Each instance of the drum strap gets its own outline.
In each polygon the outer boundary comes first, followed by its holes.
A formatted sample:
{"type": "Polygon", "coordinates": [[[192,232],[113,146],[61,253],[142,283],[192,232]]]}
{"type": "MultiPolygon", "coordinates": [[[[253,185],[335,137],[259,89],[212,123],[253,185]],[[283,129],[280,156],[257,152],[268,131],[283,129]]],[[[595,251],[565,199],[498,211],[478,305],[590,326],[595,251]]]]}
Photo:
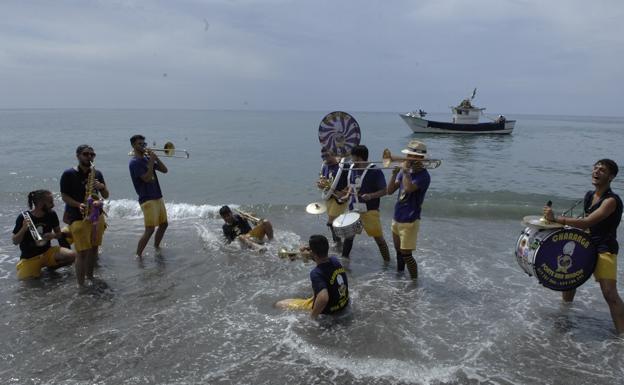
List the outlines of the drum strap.
{"type": "Polygon", "coordinates": [[[334,178],[333,182],[330,188],[326,192],[322,192],[322,198],[326,200],[331,198],[333,195],[338,184],[343,171],[344,167],[345,158],[344,157],[340,159],[338,171],[334,177],[334,178]]]}
{"type": "Polygon", "coordinates": [[[351,180],[353,169],[355,165],[356,164],[352,164],[349,169],[348,176],[349,183],[351,187],[352,187],[354,191],[354,195],[355,203],[359,205],[358,195],[365,177],[368,170],[375,166],[371,162],[362,173],[361,175],[355,177],[355,183],[352,183],[351,180]]]}

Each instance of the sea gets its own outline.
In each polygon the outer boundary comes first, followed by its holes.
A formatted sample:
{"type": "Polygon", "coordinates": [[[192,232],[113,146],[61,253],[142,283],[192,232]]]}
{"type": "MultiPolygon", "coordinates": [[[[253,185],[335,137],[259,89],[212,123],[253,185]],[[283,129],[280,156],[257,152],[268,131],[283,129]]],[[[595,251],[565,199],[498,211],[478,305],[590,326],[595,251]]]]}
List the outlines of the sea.
{"type": "MultiPolygon", "coordinates": [[[[545,288],[520,268],[513,254],[525,215],[539,215],[549,199],[556,213],[566,211],[591,188],[591,169],[596,159],[611,158],[623,166],[624,117],[540,116],[506,114],[517,121],[513,134],[472,136],[413,134],[397,113],[348,111],[361,125],[361,144],[368,146],[371,160],[380,161],[385,147],[398,154],[412,138],[426,143],[430,157],[443,160],[441,166],[431,171],[431,184],[424,203],[416,257],[420,274],[416,282],[397,272],[393,253],[391,266],[384,265],[372,237],[358,235],[347,267],[352,304],[346,315],[311,320],[306,313],[277,310],[273,304],[280,299],[311,296],[309,273],[314,263],[279,258],[280,248],[296,248],[314,234],[329,234],[325,216],[305,213],[307,204],[322,200],[315,185],[321,164],[318,126],[328,112],[83,109],[0,109],[0,306],[0,384],[377,384],[545,384],[624,384],[624,339],[618,337],[598,285],[592,278],[579,288],[573,304],[563,304],[559,293],[545,288]],[[44,273],[38,281],[20,282],[15,277],[19,251],[10,239],[17,215],[27,207],[27,193],[38,188],[53,191],[58,216],[64,211],[58,186],[62,171],[76,165],[75,147],[90,143],[96,151],[95,167],[102,172],[111,194],[106,205],[108,225],[96,270],[97,286],[79,292],[72,267],[44,273]],[[133,257],[144,223],[128,171],[129,137],[141,133],[155,149],[169,142],[190,153],[190,158],[162,158],[170,171],[160,178],[170,222],[160,254],[149,243],[142,261],[133,257]],[[272,221],[276,238],[263,254],[224,242],[218,209],[226,204],[272,221]]],[[[390,224],[396,195],[382,198],[381,215],[384,233],[392,251],[390,224]]],[[[619,263],[619,293],[624,296],[624,263],[619,263]]],[[[623,175],[613,181],[614,192],[624,193],[623,175]]],[[[447,114],[430,114],[431,119],[448,120],[447,114]]]]}

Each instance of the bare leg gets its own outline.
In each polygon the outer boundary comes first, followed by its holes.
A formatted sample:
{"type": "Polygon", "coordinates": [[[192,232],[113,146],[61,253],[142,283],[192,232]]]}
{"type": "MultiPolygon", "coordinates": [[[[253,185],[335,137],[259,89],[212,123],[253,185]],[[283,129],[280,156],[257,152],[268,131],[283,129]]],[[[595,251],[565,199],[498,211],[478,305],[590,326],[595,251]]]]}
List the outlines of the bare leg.
{"type": "Polygon", "coordinates": [[[51,269],[56,269],[64,266],[71,265],[75,261],[77,253],[70,249],[61,247],[58,252],[54,256],[57,265],[53,267],[47,267],[51,269]]]}
{"type": "Polygon", "coordinates": [[[94,278],[93,273],[94,275],[94,270],[98,253],[98,246],[96,246],[88,250],[88,255],[86,259],[86,278],[91,280],[94,278]]]}
{"type": "Polygon", "coordinates": [[[269,241],[273,239],[273,231],[272,224],[268,221],[263,221],[262,224],[263,229],[269,241]]]}
{"type": "Polygon", "coordinates": [[[574,297],[575,297],[576,289],[572,289],[572,290],[562,292],[562,299],[563,301],[568,303],[573,301],[574,297]]]}
{"type": "Polygon", "coordinates": [[[617,334],[624,334],[624,304],[617,291],[616,280],[602,279],[599,282],[603,296],[608,304],[617,334]]]}
{"type": "Polygon", "coordinates": [[[142,254],[149,240],[154,232],[155,227],[151,226],[146,226],[143,234],[138,243],[137,247],[136,254],[138,257],[142,257],[142,254]]]}
{"type": "Polygon", "coordinates": [[[168,222],[166,222],[159,225],[156,231],[154,243],[154,247],[158,249],[159,247],[160,249],[160,244],[164,236],[164,234],[168,226],[168,222]]]}
{"type": "Polygon", "coordinates": [[[86,271],[86,262],[88,250],[84,250],[77,253],[75,263],[75,270],[78,286],[84,286],[85,277],[86,271]]]}

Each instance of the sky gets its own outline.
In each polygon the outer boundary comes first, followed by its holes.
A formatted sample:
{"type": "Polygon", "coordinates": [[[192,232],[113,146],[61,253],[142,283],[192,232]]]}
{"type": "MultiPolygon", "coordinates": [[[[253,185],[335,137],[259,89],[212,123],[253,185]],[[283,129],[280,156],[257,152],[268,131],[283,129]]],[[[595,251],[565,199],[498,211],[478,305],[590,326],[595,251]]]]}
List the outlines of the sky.
{"type": "Polygon", "coordinates": [[[320,111],[329,110],[403,112],[420,108],[432,112],[444,112],[477,89],[475,103],[491,113],[571,115],[622,116],[624,96],[624,0],[314,0],[187,0],[153,1],[125,0],[0,1],[0,108],[153,108],[320,111]]]}

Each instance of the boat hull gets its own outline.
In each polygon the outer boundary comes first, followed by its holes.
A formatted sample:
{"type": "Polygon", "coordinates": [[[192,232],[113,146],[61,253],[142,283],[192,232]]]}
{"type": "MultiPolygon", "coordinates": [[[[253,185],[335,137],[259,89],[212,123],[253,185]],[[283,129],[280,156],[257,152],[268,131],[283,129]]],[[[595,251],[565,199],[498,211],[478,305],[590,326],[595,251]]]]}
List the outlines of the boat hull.
{"type": "Polygon", "coordinates": [[[418,133],[473,134],[511,134],[515,125],[515,120],[507,120],[496,122],[491,122],[472,124],[461,124],[446,122],[432,121],[415,116],[411,116],[406,114],[400,114],[401,118],[406,122],[413,132],[418,133]]]}

